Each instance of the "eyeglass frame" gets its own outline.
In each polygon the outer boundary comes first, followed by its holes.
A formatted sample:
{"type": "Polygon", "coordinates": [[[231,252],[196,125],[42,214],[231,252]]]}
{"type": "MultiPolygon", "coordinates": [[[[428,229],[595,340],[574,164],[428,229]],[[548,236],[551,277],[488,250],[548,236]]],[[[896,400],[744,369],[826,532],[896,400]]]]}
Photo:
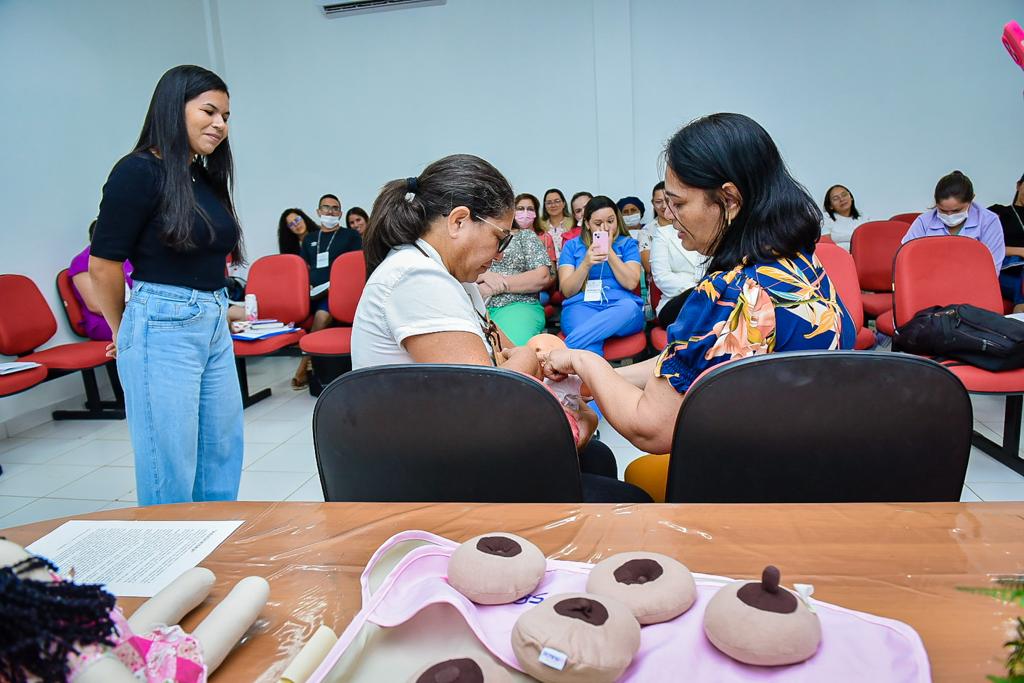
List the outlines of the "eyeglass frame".
{"type": "Polygon", "coordinates": [[[342,212],[342,206],[330,206],[320,205],[317,210],[321,213],[335,213],[340,216],[342,212]]]}
{"type": "Polygon", "coordinates": [[[515,235],[511,229],[501,227],[482,217],[475,219],[486,223],[494,229],[500,232],[500,236],[497,251],[499,253],[503,253],[508,247],[515,235]]]}

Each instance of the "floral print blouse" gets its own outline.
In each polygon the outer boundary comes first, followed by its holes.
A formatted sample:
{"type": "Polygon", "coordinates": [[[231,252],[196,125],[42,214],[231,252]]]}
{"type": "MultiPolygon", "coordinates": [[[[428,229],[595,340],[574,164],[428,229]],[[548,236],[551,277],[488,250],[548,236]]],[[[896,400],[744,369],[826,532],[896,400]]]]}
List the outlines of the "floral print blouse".
{"type": "MultiPolygon", "coordinates": [[[[546,249],[538,236],[531,230],[519,229],[502,255],[502,259],[493,261],[489,271],[507,276],[516,275],[543,266],[550,266],[551,262],[546,249]]],[[[539,303],[539,293],[533,293],[525,294],[513,293],[495,295],[487,303],[488,308],[496,308],[513,303],[539,303]]]]}
{"type": "Polygon", "coordinates": [[[667,330],[669,343],[658,360],[655,375],[666,378],[678,392],[684,393],[698,376],[710,367],[729,360],[778,351],[853,349],[856,335],[851,317],[815,255],[800,253],[794,258],[782,258],[773,262],[737,266],[732,270],[709,273],[697,284],[674,323],[667,330]]]}

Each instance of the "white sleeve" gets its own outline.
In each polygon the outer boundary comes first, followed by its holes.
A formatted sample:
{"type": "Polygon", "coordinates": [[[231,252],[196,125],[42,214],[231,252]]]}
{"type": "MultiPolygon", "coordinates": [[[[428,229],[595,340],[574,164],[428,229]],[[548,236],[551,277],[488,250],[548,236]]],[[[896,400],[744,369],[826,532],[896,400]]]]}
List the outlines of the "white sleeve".
{"type": "Polygon", "coordinates": [[[674,271],[671,266],[670,246],[667,239],[659,234],[652,241],[650,260],[652,272],[652,278],[666,299],[675,297],[695,285],[699,278],[695,278],[695,273],[674,271]]]}
{"type": "Polygon", "coordinates": [[[472,308],[470,297],[461,284],[448,274],[432,268],[413,268],[406,272],[395,285],[384,306],[384,315],[388,326],[399,345],[408,337],[435,332],[456,331],[473,333],[483,338],[481,327],[472,308]]]}

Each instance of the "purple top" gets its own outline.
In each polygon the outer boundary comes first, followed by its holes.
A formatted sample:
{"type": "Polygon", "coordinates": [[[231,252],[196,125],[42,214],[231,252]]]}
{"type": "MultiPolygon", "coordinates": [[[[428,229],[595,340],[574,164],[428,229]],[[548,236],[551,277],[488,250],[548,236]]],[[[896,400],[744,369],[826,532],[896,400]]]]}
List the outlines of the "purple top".
{"type": "MultiPolygon", "coordinates": [[[[73,281],[75,275],[88,272],[90,249],[88,245],[83,251],[73,258],[68,270],[68,276],[72,279],[71,288],[81,307],[86,334],[90,339],[98,341],[110,341],[112,337],[112,332],[102,315],[89,310],[73,281]]],[[[123,265],[126,283],[131,288],[132,282],[130,275],[132,268],[130,262],[125,261],[123,265]]]]}
{"type": "MultiPolygon", "coordinates": [[[[972,202],[969,207],[967,219],[958,235],[981,241],[992,254],[997,274],[1000,270],[1005,256],[1005,247],[1003,231],[999,218],[995,213],[972,202]]],[[[924,237],[950,235],[949,230],[937,216],[937,209],[933,208],[917,217],[901,241],[905,243],[913,239],[924,237]]]]}

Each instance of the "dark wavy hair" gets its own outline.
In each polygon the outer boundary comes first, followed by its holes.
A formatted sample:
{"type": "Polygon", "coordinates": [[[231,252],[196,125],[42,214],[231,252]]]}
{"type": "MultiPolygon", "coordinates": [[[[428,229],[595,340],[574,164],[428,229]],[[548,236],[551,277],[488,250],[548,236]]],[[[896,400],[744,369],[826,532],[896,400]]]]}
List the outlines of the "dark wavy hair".
{"type": "Polygon", "coordinates": [[[513,206],[518,205],[521,200],[526,199],[533,205],[535,216],[532,227],[533,230],[538,236],[543,234],[545,230],[541,227],[540,218],[540,202],[537,197],[529,193],[522,193],[515,196],[513,206]]]}
{"type": "Polygon", "coordinates": [[[298,215],[305,223],[307,230],[307,234],[317,231],[317,223],[312,220],[302,209],[296,208],[289,208],[284,210],[280,216],[279,220],[277,236],[278,236],[279,253],[299,255],[301,247],[301,241],[291,230],[287,224],[287,216],[293,213],[298,215]]]}
{"type": "Polygon", "coordinates": [[[549,194],[556,193],[563,202],[562,217],[572,218],[572,214],[568,202],[566,202],[565,196],[560,189],[555,188],[551,188],[546,190],[543,196],[544,198],[544,202],[541,208],[542,210],[541,218],[550,222],[551,217],[546,207],[546,199],[549,194]]]}
{"type": "Polygon", "coordinates": [[[206,228],[206,236],[211,242],[215,236],[210,218],[195,200],[192,185],[192,173],[202,173],[232,218],[236,228],[236,242],[231,254],[232,263],[244,262],[241,228],[233,205],[233,161],[228,137],[223,139],[211,155],[199,157],[193,164],[185,119],[185,104],[207,91],[217,91],[229,95],[225,82],[213,72],[195,65],[181,65],[164,72],[156,86],[133,154],[159,153],[163,166],[159,210],[163,225],[161,237],[168,246],[179,251],[194,250],[204,236],[197,234],[195,215],[199,215],[206,228]]]}
{"type": "Polygon", "coordinates": [[[496,218],[512,211],[514,194],[508,180],[490,163],[474,155],[458,154],[445,157],[430,164],[415,178],[392,180],[385,185],[373,204],[370,222],[362,239],[368,277],[394,247],[413,243],[428,231],[431,222],[440,217],[449,215],[454,208],[464,206],[469,210],[473,219],[496,218]]]}
{"type": "Polygon", "coordinates": [[[794,258],[799,251],[812,251],[820,235],[822,214],[806,189],[790,175],[774,142],[766,130],[748,116],[732,113],[717,113],[691,121],[671,137],[666,146],[665,157],[668,166],[678,178],[688,185],[704,190],[707,200],[721,208],[721,224],[710,255],[707,272],[730,270],[740,264],[772,261],[782,257],[794,258]],[[736,186],[741,197],[739,211],[728,226],[725,221],[726,205],[722,185],[731,182],[736,186]]]}
{"type": "Polygon", "coordinates": [[[850,195],[851,203],[851,212],[850,217],[853,219],[860,219],[860,214],[856,207],[854,195],[848,188],[839,184],[837,184],[830,187],[825,194],[822,206],[828,214],[831,219],[835,221],[835,211],[832,205],[830,197],[834,189],[838,188],[842,188],[850,195]]]}

